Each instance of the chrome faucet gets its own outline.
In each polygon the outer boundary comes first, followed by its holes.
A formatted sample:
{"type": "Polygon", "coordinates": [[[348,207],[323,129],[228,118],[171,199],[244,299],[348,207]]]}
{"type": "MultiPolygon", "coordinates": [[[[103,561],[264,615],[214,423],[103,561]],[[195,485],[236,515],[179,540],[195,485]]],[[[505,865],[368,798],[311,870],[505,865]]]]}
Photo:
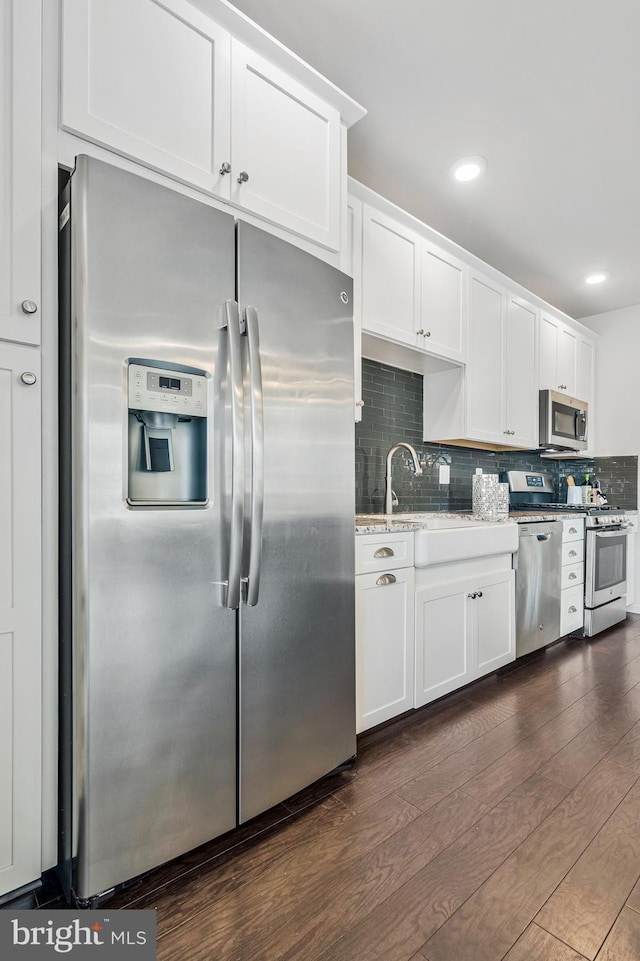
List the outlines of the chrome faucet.
{"type": "Polygon", "coordinates": [[[405,442],[400,442],[389,450],[386,459],[385,492],[385,505],[384,510],[385,514],[391,514],[393,509],[393,497],[391,467],[392,459],[395,452],[401,448],[406,449],[410,454],[412,458],[416,476],[420,476],[423,472],[419,462],[417,453],[413,446],[405,442]]]}

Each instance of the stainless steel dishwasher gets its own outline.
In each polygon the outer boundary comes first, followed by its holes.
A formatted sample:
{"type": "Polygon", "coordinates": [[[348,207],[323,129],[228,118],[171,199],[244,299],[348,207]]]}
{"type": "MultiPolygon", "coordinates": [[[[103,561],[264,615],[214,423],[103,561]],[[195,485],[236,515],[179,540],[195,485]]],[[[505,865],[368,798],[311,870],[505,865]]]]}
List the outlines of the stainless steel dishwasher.
{"type": "Polygon", "coordinates": [[[558,639],[560,635],[560,615],[562,522],[556,521],[528,521],[519,525],[519,548],[517,558],[516,583],[516,657],[529,653],[558,639]]]}

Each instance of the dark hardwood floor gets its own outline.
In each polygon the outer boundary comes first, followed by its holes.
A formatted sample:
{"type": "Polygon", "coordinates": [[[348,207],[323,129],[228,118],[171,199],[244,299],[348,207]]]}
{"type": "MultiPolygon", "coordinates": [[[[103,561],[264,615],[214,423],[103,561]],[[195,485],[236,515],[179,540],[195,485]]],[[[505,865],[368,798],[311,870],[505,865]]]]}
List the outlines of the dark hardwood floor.
{"type": "Polygon", "coordinates": [[[640,961],[640,617],[631,617],[625,624],[590,640],[567,640],[465,690],[361,738],[356,769],[327,779],[247,826],[156,871],[114,898],[112,907],[156,908],[158,915],[158,961],[501,961],[640,961]]]}

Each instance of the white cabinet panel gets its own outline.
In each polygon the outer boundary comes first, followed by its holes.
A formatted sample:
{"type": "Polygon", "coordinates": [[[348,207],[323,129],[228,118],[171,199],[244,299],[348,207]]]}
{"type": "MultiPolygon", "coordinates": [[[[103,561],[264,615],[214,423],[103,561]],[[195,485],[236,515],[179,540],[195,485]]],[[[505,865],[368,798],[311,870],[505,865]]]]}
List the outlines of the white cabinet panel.
{"type": "Polygon", "coordinates": [[[61,119],[63,128],[221,196],[229,195],[229,177],[219,173],[222,163],[230,161],[230,35],[183,0],[171,0],[170,5],[157,0],[63,0],[62,102],[61,119]]]}
{"type": "Polygon", "coordinates": [[[356,535],[355,542],[356,574],[381,572],[414,565],[414,537],[413,532],[406,532],[390,533],[356,535]]]}
{"type": "Polygon", "coordinates": [[[558,352],[557,367],[558,389],[576,397],[577,335],[571,330],[561,325],[558,337],[558,352]]]}
{"type": "Polygon", "coordinates": [[[469,633],[468,619],[470,612],[466,592],[460,590],[459,585],[455,583],[450,586],[427,588],[416,591],[416,649],[415,706],[419,707],[464,685],[469,680],[470,666],[469,633]]]}
{"type": "Polygon", "coordinates": [[[356,579],[356,723],[358,733],[412,708],[414,701],[414,568],[404,568],[387,573],[360,574],[356,579]]]}
{"type": "Polygon", "coordinates": [[[504,365],[503,354],[503,333],[505,302],[506,298],[504,289],[481,275],[473,272],[470,278],[468,357],[466,373],[466,415],[467,436],[472,439],[494,443],[510,443],[509,438],[503,437],[504,388],[502,374],[504,365]]]}
{"type": "Polygon", "coordinates": [[[420,237],[369,205],[363,204],[362,296],[362,329],[416,347],[420,305],[419,293],[420,267],[420,237]]]}
{"type": "Polygon", "coordinates": [[[40,877],[41,869],[41,637],[40,422],[39,352],[36,348],[0,343],[0,450],[0,592],[0,719],[2,734],[0,741],[0,894],[11,891],[40,877]],[[28,387],[20,376],[27,371],[36,375],[36,383],[28,387]]]}
{"type": "Polygon", "coordinates": [[[514,634],[515,612],[514,604],[515,582],[515,572],[511,571],[511,576],[494,583],[483,583],[478,591],[478,597],[474,599],[476,622],[476,647],[474,661],[475,674],[478,677],[495,670],[514,659],[514,634]]]}
{"type": "MultiPolygon", "coordinates": [[[[593,404],[594,396],[595,362],[595,343],[578,336],[577,345],[576,384],[576,398],[585,401],[589,404],[593,404]]],[[[595,418],[595,412],[592,411],[589,426],[590,431],[589,446],[593,448],[593,440],[591,436],[591,431],[595,418]]]]}
{"type": "Polygon", "coordinates": [[[539,389],[550,389],[577,396],[576,391],[577,333],[559,320],[543,312],[540,317],[539,342],[540,365],[539,372],[539,389]]]}
{"type": "Polygon", "coordinates": [[[338,111],[234,39],[232,45],[232,144],[231,199],[239,205],[336,251],[340,243],[340,117],[338,111]],[[244,173],[248,179],[238,182],[244,173]]]}
{"type": "Polygon", "coordinates": [[[536,333],[537,311],[529,304],[517,297],[510,296],[508,300],[505,336],[505,368],[504,373],[506,392],[504,415],[504,429],[510,432],[507,436],[512,445],[535,448],[538,443],[538,395],[536,369],[536,333]]]}
{"type": "Polygon", "coordinates": [[[467,283],[468,269],[463,262],[424,240],[422,246],[421,305],[419,336],[419,345],[432,352],[461,362],[464,358],[467,304],[467,283]]]}
{"type": "Polygon", "coordinates": [[[40,340],[40,309],[41,287],[40,269],[41,217],[41,0],[0,0],[0,315],[0,338],[28,344],[38,344],[40,340]]]}

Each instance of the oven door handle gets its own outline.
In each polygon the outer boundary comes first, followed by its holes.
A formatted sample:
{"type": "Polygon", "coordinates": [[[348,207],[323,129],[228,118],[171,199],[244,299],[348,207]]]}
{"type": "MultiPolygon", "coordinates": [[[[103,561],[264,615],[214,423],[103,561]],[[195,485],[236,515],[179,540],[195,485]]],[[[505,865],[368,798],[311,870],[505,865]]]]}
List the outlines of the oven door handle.
{"type": "Polygon", "coordinates": [[[629,531],[622,528],[618,530],[606,531],[594,531],[596,537],[600,538],[604,538],[626,536],[628,535],[629,531]]]}

